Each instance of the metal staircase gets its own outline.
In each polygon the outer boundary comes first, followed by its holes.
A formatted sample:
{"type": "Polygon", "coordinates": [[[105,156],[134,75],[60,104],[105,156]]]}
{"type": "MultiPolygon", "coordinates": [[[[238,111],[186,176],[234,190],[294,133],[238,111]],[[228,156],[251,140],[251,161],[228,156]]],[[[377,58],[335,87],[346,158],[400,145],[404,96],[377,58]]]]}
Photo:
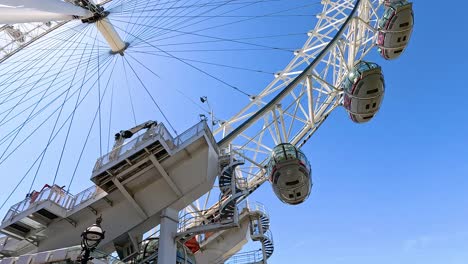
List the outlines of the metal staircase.
{"type": "MultiPolygon", "coordinates": [[[[251,235],[252,240],[255,241],[260,241],[262,244],[262,250],[264,253],[264,258],[265,260],[271,257],[274,251],[273,237],[270,229],[270,221],[268,216],[265,212],[259,211],[257,212],[261,212],[259,216],[259,221],[258,230],[251,230],[253,231],[251,235]]],[[[260,262],[263,263],[265,262],[260,262]]]]}
{"type": "MultiPolygon", "coordinates": [[[[251,221],[250,226],[250,235],[252,240],[255,241],[261,242],[262,246],[260,250],[236,254],[229,259],[225,264],[257,264],[266,263],[268,259],[273,255],[274,249],[273,237],[270,228],[270,220],[268,214],[263,206],[257,203],[253,208],[249,208],[251,221]]],[[[248,204],[246,206],[252,207],[252,205],[248,204]]]]}
{"type": "Polygon", "coordinates": [[[249,192],[242,190],[237,182],[235,171],[238,166],[244,164],[244,161],[236,156],[225,155],[220,157],[221,174],[219,177],[219,184],[221,192],[219,202],[209,210],[198,212],[192,212],[182,216],[179,222],[179,232],[177,237],[180,242],[185,243],[189,241],[197,235],[209,232],[213,232],[234,227],[238,225],[238,219],[239,215],[237,206],[240,199],[241,199],[249,192]]]}
{"type": "MultiPolygon", "coordinates": [[[[221,192],[219,202],[206,211],[200,212],[192,212],[181,217],[179,224],[179,234],[177,238],[181,242],[186,244],[193,240],[197,241],[196,235],[202,234],[205,241],[216,233],[239,225],[239,218],[241,214],[247,211],[250,219],[250,233],[251,239],[262,243],[262,249],[251,253],[255,255],[253,259],[251,257],[244,258],[244,262],[232,262],[235,263],[266,263],[266,260],[271,257],[274,251],[273,241],[270,229],[270,219],[262,204],[253,206],[243,199],[246,198],[260,186],[256,184],[249,185],[246,179],[238,178],[236,174],[237,167],[244,164],[244,161],[240,155],[231,155],[234,151],[230,151],[229,154],[220,157],[220,161],[221,173],[219,177],[219,187],[221,192]],[[260,257],[257,255],[261,253],[260,257]]],[[[239,259],[235,255],[233,259],[239,259]]],[[[198,251],[201,247],[196,247],[198,251]]]]}

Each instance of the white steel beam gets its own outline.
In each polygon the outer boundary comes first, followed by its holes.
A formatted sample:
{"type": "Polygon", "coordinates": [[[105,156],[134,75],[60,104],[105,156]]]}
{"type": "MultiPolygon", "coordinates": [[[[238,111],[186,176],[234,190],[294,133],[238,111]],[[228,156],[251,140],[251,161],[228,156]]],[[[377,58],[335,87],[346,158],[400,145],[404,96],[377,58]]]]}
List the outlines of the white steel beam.
{"type": "Polygon", "coordinates": [[[148,218],[147,214],[144,211],[141,207],[134,199],[132,196],[120,182],[119,180],[114,177],[112,177],[112,181],[127,200],[128,201],[143,220],[148,218]]]}
{"type": "Polygon", "coordinates": [[[80,17],[87,17],[92,16],[92,13],[88,10],[63,1],[57,0],[0,0],[0,24],[12,24],[36,22],[61,21],[74,19],[80,17]]]}
{"type": "Polygon", "coordinates": [[[154,155],[150,155],[149,158],[155,167],[165,180],[174,192],[180,197],[182,196],[182,193],[175,183],[174,183],[165,170],[160,163],[159,163],[154,155]]]}

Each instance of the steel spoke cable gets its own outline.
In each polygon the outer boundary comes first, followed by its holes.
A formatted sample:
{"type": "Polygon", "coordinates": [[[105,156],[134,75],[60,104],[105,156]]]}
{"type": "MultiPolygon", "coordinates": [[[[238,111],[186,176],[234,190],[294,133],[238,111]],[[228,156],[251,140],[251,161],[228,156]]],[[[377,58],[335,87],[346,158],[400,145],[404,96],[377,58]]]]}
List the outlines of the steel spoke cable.
{"type": "MultiPolygon", "coordinates": [[[[32,104],[26,108],[18,113],[14,116],[7,120],[6,120],[2,123],[0,125],[1,126],[9,122],[10,121],[14,120],[14,118],[15,118],[32,107],[34,107],[34,104],[32,104]]],[[[51,103],[55,102],[58,99],[66,92],[64,91],[56,97],[51,101],[49,102],[51,103]]],[[[41,112],[45,109],[44,106],[41,110],[41,112]]],[[[59,89],[63,88],[61,87],[57,88],[59,89]]],[[[50,94],[46,95],[48,96],[52,95],[50,94]]],[[[33,116],[34,117],[36,114],[33,116]]]]}
{"type": "MultiPolygon", "coordinates": [[[[185,20],[181,21],[180,21],[176,24],[167,24],[163,25],[167,28],[176,29],[181,29],[185,27],[183,25],[190,22],[191,27],[192,26],[208,20],[212,20],[214,18],[206,18],[199,21],[194,21],[193,22],[194,18],[186,18],[185,20]]],[[[257,0],[254,2],[250,2],[239,7],[236,7],[232,9],[225,11],[219,15],[223,15],[231,13],[257,4],[266,2],[269,0],[257,0]]],[[[222,7],[226,7],[231,1],[224,4],[210,9],[205,11],[198,14],[196,15],[204,15],[209,14],[209,13],[222,7]]],[[[162,24],[155,24],[155,26],[159,26],[162,24]]],[[[174,22],[179,20],[180,19],[175,19],[174,22]]],[[[161,34],[156,35],[160,37],[161,34]]]]}
{"type": "MultiPolygon", "coordinates": [[[[125,62],[122,58],[121,63],[122,61],[122,67],[124,71],[124,74],[126,83],[127,91],[129,95],[130,102],[132,111],[132,115],[135,127],[136,125],[137,127],[137,120],[134,106],[133,99],[130,89],[130,84],[128,80],[128,76],[125,62]]],[[[158,78],[160,77],[158,76],[157,76],[158,78]]]]}
{"type": "MultiPolygon", "coordinates": [[[[11,58],[7,60],[2,62],[0,66],[3,66],[8,65],[15,69],[18,58],[28,58],[28,60],[31,56],[31,54],[27,54],[26,52],[21,52],[15,56],[16,60],[11,58]]],[[[44,45],[44,47],[53,47],[59,41],[52,41],[52,44],[50,40],[44,41],[39,40],[33,44],[34,47],[41,47],[41,45],[44,45]]],[[[73,35],[73,33],[68,31],[64,31],[59,33],[60,34],[66,34],[69,36],[73,35]]],[[[36,53],[32,56],[37,56],[40,55],[36,53]]],[[[25,49],[27,50],[31,47],[27,48],[25,49]]],[[[76,27],[80,26],[82,25],[76,25],[78,26],[76,27]]]]}
{"type": "MultiPolygon", "coordinates": [[[[320,4],[320,2],[313,2],[315,3],[300,6],[287,9],[273,12],[265,14],[251,18],[242,19],[230,22],[217,25],[212,25],[208,27],[200,29],[199,29],[195,32],[200,32],[204,31],[218,28],[235,24],[237,24],[257,19],[263,16],[272,15],[290,11],[304,8],[314,6],[318,4],[320,4]]],[[[154,40],[156,41],[160,41],[173,38],[176,37],[186,35],[182,33],[172,36],[168,36],[164,38],[158,38],[154,40]]],[[[211,19],[209,18],[205,19],[205,20],[190,24],[192,26],[197,23],[200,23],[211,19]]],[[[182,27],[177,29],[177,30],[182,29],[184,28],[182,27]]]]}
{"type": "MultiPolygon", "coordinates": [[[[36,72],[39,75],[44,74],[42,73],[38,73],[39,71],[40,68],[38,68],[35,72],[31,74],[31,73],[29,74],[22,84],[16,86],[18,87],[13,91],[18,91],[27,81],[28,80],[34,77],[36,72]]],[[[0,105],[4,103],[13,93],[11,93],[5,98],[4,98],[0,105]]],[[[24,72],[24,73],[18,76],[18,78],[22,77],[23,75],[27,74],[27,71],[24,72]]],[[[29,89],[25,96],[32,90],[30,89],[29,89]]],[[[53,53],[52,49],[49,53],[49,55],[53,53]]],[[[4,87],[5,90],[7,88],[11,85],[7,85],[9,86],[4,87]]],[[[37,65],[40,61],[36,61],[38,62],[34,64],[37,65]]],[[[15,82],[13,82],[9,84],[13,84],[15,82]]],[[[51,60],[52,60],[52,58],[48,59],[51,60]]],[[[27,67],[28,65],[24,66],[27,67]]],[[[43,78],[44,76],[40,77],[43,78]]],[[[44,62],[44,60],[41,61],[44,62]]],[[[4,82],[6,81],[5,79],[4,82]]],[[[32,88],[34,88],[33,86],[32,88]]]]}
{"type": "MultiPolygon", "coordinates": [[[[296,33],[286,34],[272,35],[266,36],[250,37],[236,38],[232,38],[232,40],[254,40],[259,39],[276,38],[281,37],[300,36],[308,34],[306,33],[308,32],[304,32],[302,33],[296,33]]],[[[226,42],[223,40],[205,40],[203,41],[196,41],[186,42],[174,43],[158,44],[159,47],[174,46],[192,45],[199,44],[213,43],[222,42],[226,42]]],[[[147,46],[142,45],[138,45],[137,49],[138,48],[142,48],[147,46]]]]}
{"type": "MultiPolygon", "coordinates": [[[[259,16],[253,15],[167,15],[165,16],[161,16],[159,17],[166,18],[256,18],[259,16]]],[[[287,15],[281,14],[277,14],[275,15],[266,15],[261,17],[261,18],[282,17],[290,18],[291,17],[306,17],[310,18],[313,14],[293,14],[287,15]]],[[[139,17],[154,18],[154,16],[152,15],[148,15],[146,16],[141,16],[139,17]]],[[[130,17],[132,16],[128,16],[122,15],[118,17],[130,17]]]]}
{"type": "MultiPolygon", "coordinates": [[[[22,75],[18,76],[18,78],[23,76],[23,75],[27,73],[26,70],[22,75]]],[[[54,52],[51,50],[46,54],[51,54],[54,52]]],[[[3,91],[10,86],[6,86],[8,87],[1,87],[3,88],[2,91],[3,91]]],[[[29,79],[34,76],[34,74],[30,76],[28,76],[28,80],[29,79]]],[[[37,61],[35,65],[36,65],[40,62],[42,61],[37,61]]],[[[29,65],[25,65],[23,69],[27,69],[25,68],[29,65]]],[[[22,86],[20,85],[19,84],[17,89],[22,86]]],[[[0,103],[0,105],[1,105],[5,99],[0,103]]],[[[56,43],[56,45],[58,45],[61,43],[56,43]]],[[[0,83],[1,86],[4,83],[0,83]]],[[[4,82],[7,80],[2,81],[4,82]]]]}
{"type": "MultiPolygon", "coordinates": [[[[133,23],[132,26],[130,30],[129,29],[130,33],[133,29],[135,25],[133,23]]],[[[150,2],[151,1],[147,1],[145,8],[147,8],[147,6],[150,2]]],[[[132,14],[134,14],[134,10],[132,10],[132,14]]],[[[140,17],[139,18],[138,16],[137,21],[139,21],[140,17]]],[[[127,23],[127,29],[129,24],[130,23],[127,23]]],[[[127,39],[128,35],[128,33],[126,36],[127,39]]],[[[128,39],[125,40],[128,41],[128,39]]]]}
{"type": "MultiPolygon", "coordinates": [[[[9,96],[9,98],[4,100],[3,104],[5,104],[18,98],[27,93],[29,92],[27,91],[21,91],[23,90],[27,90],[29,87],[34,85],[34,83],[30,83],[26,84],[23,84],[21,89],[18,89],[17,93],[13,93],[14,95],[13,97],[11,93],[5,94],[2,96],[9,96]]],[[[33,86],[30,92],[38,90],[39,90],[45,86],[53,81],[53,75],[48,75],[50,76],[46,76],[41,79],[42,80],[41,84],[34,87],[33,86]]],[[[71,64],[67,63],[67,66],[71,68],[65,70],[62,72],[62,76],[70,76],[74,74],[76,66],[78,66],[79,65],[71,64]]],[[[26,99],[22,100],[24,101],[18,104],[22,104],[25,102],[38,95],[40,92],[37,93],[32,95],[26,99]]],[[[62,82],[67,80],[65,79],[57,83],[61,83],[62,82]]]]}
{"type": "MultiPolygon", "coordinates": [[[[99,109],[97,109],[94,115],[94,117],[89,130],[88,131],[84,144],[79,156],[75,167],[71,178],[68,186],[67,193],[70,189],[70,187],[71,187],[75,177],[84,152],[84,151],[86,148],[89,138],[90,135],[92,131],[98,112],[99,109]]],[[[101,99],[101,103],[107,90],[107,87],[106,87],[103,92],[103,94],[101,99]]],[[[114,61],[114,67],[116,63],[114,61]]]]}
{"type": "MultiPolygon", "coordinates": [[[[165,25],[165,27],[169,27],[169,28],[173,29],[177,26],[179,26],[179,27],[175,29],[179,29],[183,28],[183,24],[188,22],[189,21],[190,21],[192,26],[204,21],[211,20],[209,19],[205,19],[201,21],[195,22],[191,19],[185,19],[184,21],[180,21],[180,22],[174,25],[172,24],[165,25]]],[[[237,7],[231,10],[229,10],[221,14],[225,14],[233,12],[247,7],[258,3],[263,1],[265,0],[257,0],[256,2],[243,5],[241,7],[237,7]]],[[[207,14],[211,11],[215,10],[218,8],[216,7],[210,10],[200,13],[197,15],[202,15],[207,14]]],[[[217,7],[219,7],[225,7],[228,2],[232,2],[233,1],[229,1],[217,7]]],[[[162,36],[160,35],[165,33],[161,33],[153,34],[156,36],[162,36]]],[[[158,23],[160,24],[154,24],[154,26],[159,26],[162,24],[158,23]]],[[[156,29],[158,31],[162,31],[157,29],[156,29]]]]}
{"type": "MultiPolygon", "coordinates": [[[[58,113],[48,140],[46,145],[44,149],[44,153],[41,158],[30,186],[28,193],[30,193],[33,187],[42,165],[45,156],[46,156],[49,145],[50,146],[52,139],[52,137],[59,122],[63,109],[68,98],[69,93],[71,89],[72,88],[68,88],[65,95],[64,99],[60,107],[60,109],[58,113]]],[[[67,63],[63,63],[62,67],[56,75],[58,77],[63,69],[67,63]]],[[[55,184],[55,182],[56,178],[54,176],[53,184],[55,184]]],[[[73,50],[72,53],[76,52],[76,50],[73,50]]]]}
{"type": "MultiPolygon", "coordinates": [[[[37,116],[43,111],[49,107],[53,102],[50,102],[38,111],[29,119],[25,121],[27,123],[33,120],[33,118],[37,116]]],[[[45,121],[41,123],[39,127],[32,132],[34,132],[48,120],[57,110],[58,112],[59,107],[54,110],[53,112],[45,121]]],[[[20,124],[20,125],[9,133],[9,135],[14,133],[14,132],[19,130],[22,126],[24,124],[20,124]]],[[[0,143],[0,145],[6,142],[8,136],[8,134],[6,138],[5,136],[0,143]]],[[[92,76],[86,80],[86,83],[91,80],[92,76]]],[[[96,84],[97,80],[91,85],[92,86],[94,86],[96,84]]],[[[86,95],[88,95],[88,93],[93,89],[89,89],[86,95]]],[[[54,101],[60,98],[58,96],[54,101]]],[[[81,103],[85,98],[79,102],[81,103]]],[[[0,162],[0,163],[1,164],[3,161],[0,162]]],[[[77,91],[73,92],[76,93],[77,91]]]]}
{"type": "MultiPolygon", "coordinates": [[[[53,76],[49,76],[42,78],[43,82],[39,85],[38,85],[30,91],[34,91],[39,90],[44,87],[51,83],[53,80],[53,76]]],[[[76,72],[75,67],[72,63],[72,65],[67,65],[72,68],[68,69],[67,69],[63,71],[62,76],[66,77],[71,76],[76,72]]],[[[28,92],[26,91],[21,91],[21,93],[19,93],[14,96],[9,98],[10,99],[5,100],[4,104],[5,104],[18,98],[28,92]]],[[[26,99],[22,100],[24,101],[18,104],[23,104],[28,101],[40,94],[41,90],[32,95],[26,99]]],[[[26,89],[30,86],[34,85],[34,83],[31,83],[23,85],[24,89],[20,90],[24,90],[26,89]]],[[[68,81],[64,78],[60,81],[56,83],[59,84],[63,84],[61,83],[68,81]]],[[[60,86],[54,91],[60,90],[62,86],[60,86]]],[[[1,112],[0,111],[0,115],[6,112],[6,109],[5,111],[1,112]]],[[[49,96],[53,93],[50,93],[46,96],[49,96]]]]}
{"type": "Polygon", "coordinates": [[[250,98],[252,96],[250,95],[241,89],[235,86],[230,84],[219,78],[209,73],[190,63],[186,61],[184,61],[178,58],[178,57],[164,51],[158,47],[153,45],[150,43],[147,44],[161,51],[167,55],[174,58],[175,59],[204,74],[220,82],[225,85],[242,94],[250,98]]]}
{"type": "MultiPolygon", "coordinates": [[[[173,12],[167,12],[171,9],[166,9],[162,14],[158,14],[157,17],[157,19],[150,24],[152,24],[156,26],[164,23],[168,19],[163,19],[163,17],[161,16],[168,15],[174,13],[176,13],[176,11],[180,11],[176,14],[179,14],[184,11],[185,11],[184,9],[176,10],[170,10],[173,12]]],[[[139,31],[133,32],[135,36],[140,37],[142,33],[146,31],[142,26],[139,26],[139,31]]],[[[202,0],[198,0],[193,4],[198,3],[202,0]]],[[[187,0],[186,3],[190,1],[191,0],[187,0]]],[[[202,8],[202,6],[198,7],[201,8],[202,8]]],[[[235,0],[231,0],[229,1],[233,1],[235,0]]],[[[148,24],[150,23],[145,23],[148,24]]],[[[168,24],[167,26],[169,26],[168,24]]],[[[208,2],[207,3],[208,5],[208,2]]]]}
{"type": "MultiPolygon", "coordinates": [[[[18,188],[22,183],[29,173],[34,167],[37,162],[38,162],[40,158],[43,154],[45,150],[42,150],[44,151],[40,154],[39,155],[34,162],[20,180],[7,197],[0,207],[0,211],[1,210],[16,191],[18,188]]],[[[67,122],[64,122],[60,129],[57,132],[54,136],[53,139],[57,136],[63,127],[66,123],[67,122]]],[[[72,181],[71,181],[68,188],[67,192],[68,192],[72,181]]],[[[73,180],[74,176],[74,174],[72,177],[73,180]]],[[[81,158],[82,154],[81,156],[80,154],[80,160],[81,158]]],[[[95,116],[96,118],[96,113],[95,116]]],[[[88,136],[89,138],[89,133],[88,136]]]]}
{"type": "MultiPolygon", "coordinates": [[[[164,10],[157,11],[154,13],[153,14],[153,18],[156,17],[156,19],[150,24],[158,24],[161,19],[161,15],[164,15],[169,14],[176,11],[177,10],[172,9],[175,5],[176,3],[174,3],[173,5],[168,8],[165,6],[164,5],[164,10]]],[[[131,32],[135,35],[137,36],[140,34],[141,30],[146,30],[140,26],[134,31],[129,31],[131,32]]],[[[191,1],[189,0],[183,0],[185,1],[184,4],[186,4],[191,1]]],[[[147,22],[143,24],[148,24],[147,19],[146,19],[142,22],[147,22]]],[[[139,18],[144,14],[142,11],[139,18]]],[[[199,3],[202,0],[198,0],[199,3]]],[[[145,11],[148,8],[144,8],[145,11]]],[[[181,1],[177,2],[178,3],[183,1],[181,1]]]]}
{"type": "MultiPolygon", "coordinates": [[[[168,31],[180,33],[207,38],[219,40],[241,44],[258,47],[267,48],[267,49],[285,51],[290,53],[294,51],[295,50],[290,49],[286,49],[278,47],[273,47],[259,44],[246,42],[237,40],[229,39],[213,36],[206,35],[193,32],[188,32],[176,30],[173,30],[165,28],[157,27],[163,30],[168,31]]],[[[154,28],[153,26],[149,25],[143,25],[150,28],[154,28]]],[[[147,41],[140,38],[138,38],[146,43],[148,43],[147,41]]],[[[149,45],[153,47],[155,46],[151,45],[149,45]]]]}
{"type": "MultiPolygon", "coordinates": [[[[179,57],[181,60],[193,62],[210,65],[217,66],[225,68],[235,69],[240,70],[252,72],[256,73],[260,73],[269,75],[273,75],[275,73],[256,69],[252,69],[248,68],[235,66],[222,64],[218,63],[204,61],[191,59],[179,57]]],[[[131,52],[132,53],[139,53],[151,55],[161,57],[167,58],[171,58],[175,59],[173,57],[156,53],[132,50],[128,52],[130,57],[131,52]]]]}
{"type": "MultiPolygon", "coordinates": [[[[41,112],[48,106],[54,102],[61,97],[64,93],[64,92],[62,93],[58,96],[53,99],[55,100],[53,100],[46,105],[47,106],[42,107],[42,109],[35,113],[33,117],[26,122],[33,120],[32,119],[37,115],[41,113],[39,112],[41,112]]],[[[87,81],[88,81],[92,78],[90,76],[87,81]]],[[[18,129],[21,125],[17,127],[18,129]]],[[[5,140],[5,139],[6,138],[2,139],[5,140]]],[[[97,69],[97,66],[96,67],[97,69]]]]}
{"type": "MultiPolygon", "coordinates": [[[[25,144],[28,139],[46,123],[59,109],[59,107],[58,107],[41,123],[19,144],[2,160],[0,160],[0,165],[4,163],[10,156],[24,144],[25,144]]],[[[58,131],[59,133],[63,127],[68,120],[73,116],[77,109],[76,107],[72,112],[67,118],[64,122],[64,123],[58,131]]],[[[78,105],[79,107],[87,97],[88,95],[92,90],[93,89],[88,89],[88,90],[85,95],[80,101],[78,105]]],[[[97,81],[97,80],[92,84],[95,85],[97,81]]],[[[87,79],[90,80],[91,77],[87,79]]],[[[53,140],[55,137],[54,135],[53,140]]]]}
{"type": "MultiPolygon", "coordinates": [[[[2,159],[5,154],[13,143],[17,137],[24,127],[26,123],[23,123],[20,128],[14,136],[6,148],[0,156],[0,159],[2,159]]],[[[39,99],[33,108],[30,112],[26,120],[30,118],[35,111],[38,105],[41,103],[42,99],[47,92],[50,88],[52,86],[49,86],[42,94],[41,98],[39,99]]],[[[61,56],[57,56],[56,60],[54,61],[58,62],[61,56]]],[[[0,122],[4,122],[2,121],[9,115],[5,115],[0,122]]],[[[39,77],[39,80],[35,83],[38,83],[40,79],[39,77]]],[[[52,67],[49,68],[49,69],[50,70],[52,67]]],[[[22,100],[24,98],[23,96],[22,100]]]]}
{"type": "MultiPolygon", "coordinates": [[[[88,59],[86,66],[85,72],[82,79],[79,92],[75,105],[74,109],[71,115],[71,118],[67,132],[65,142],[67,142],[69,137],[69,136],[72,126],[75,116],[76,111],[81,103],[80,98],[81,92],[81,88],[84,87],[87,82],[88,81],[85,81],[90,63],[91,59],[88,59]]],[[[57,168],[56,173],[54,177],[58,177],[57,176],[65,148],[63,148],[62,151],[57,168]]],[[[91,89],[90,90],[89,88],[88,93],[86,93],[83,99],[84,100],[91,89]]],[[[94,86],[94,84],[90,86],[94,86]]],[[[94,49],[94,47],[91,48],[94,49]]]]}
{"type": "MultiPolygon", "coordinates": [[[[53,184],[55,184],[62,160],[68,141],[69,136],[74,119],[74,114],[73,112],[67,131],[64,142],[56,168],[53,181],[53,184]]],[[[81,95],[82,89],[84,85],[80,85],[79,91],[76,102],[75,103],[75,109],[76,109],[81,95]]],[[[72,87],[76,77],[77,71],[75,71],[75,73],[70,83],[70,88],[72,87]]],[[[88,58],[87,66],[88,68],[90,60],[88,58]]],[[[86,42],[84,51],[88,45],[86,42]]],[[[83,52],[80,62],[83,57],[84,53],[83,52]]],[[[86,76],[86,73],[83,75],[86,76]]],[[[66,103],[64,102],[63,106],[66,103]]]]}
{"type": "MultiPolygon", "coordinates": [[[[98,46],[97,50],[98,62],[98,72],[97,76],[98,80],[97,84],[98,88],[98,116],[99,136],[99,146],[100,156],[102,156],[102,127],[101,108],[101,83],[100,79],[101,75],[100,70],[101,72],[100,62],[99,58],[101,54],[100,55],[100,50],[98,46]]],[[[95,42],[97,38],[98,32],[96,32],[93,44],[94,47],[95,43],[95,42]]]]}
{"type": "Polygon", "coordinates": [[[112,118],[113,109],[114,95],[114,82],[113,82],[111,90],[111,96],[109,113],[108,124],[107,144],[107,152],[110,152],[110,144],[111,136],[112,118]]]}
{"type": "MultiPolygon", "coordinates": [[[[203,19],[200,21],[193,21],[193,19],[189,18],[188,18],[174,25],[173,24],[167,25],[164,26],[173,29],[179,29],[184,28],[183,24],[190,22],[191,27],[192,26],[198,24],[205,21],[211,20],[213,18],[207,18],[203,19]],[[175,27],[178,26],[177,28],[175,27]]],[[[239,7],[234,7],[236,8],[221,13],[221,15],[228,14],[238,10],[243,9],[261,2],[267,1],[265,0],[257,0],[254,2],[250,2],[239,7]]],[[[159,37],[159,36],[168,34],[168,32],[160,32],[156,34],[155,33],[153,37],[159,37]]],[[[218,8],[216,8],[197,14],[200,15],[205,15],[214,10],[218,8]]],[[[160,26],[160,24],[156,24],[155,26],[160,26]]],[[[223,5],[224,8],[227,5],[223,5]]],[[[160,31],[162,30],[157,30],[160,31]]]]}
{"type": "MultiPolygon", "coordinates": [[[[174,88],[174,90],[175,90],[193,104],[201,110],[206,113],[210,113],[210,111],[202,107],[191,98],[179,89],[178,88],[174,88]]],[[[137,62],[138,64],[142,66],[152,74],[157,77],[159,78],[159,75],[158,75],[152,70],[148,67],[130,54],[128,54],[130,58],[131,58],[137,62]]]]}
{"type": "MultiPolygon", "coordinates": [[[[205,4],[191,4],[193,5],[181,6],[177,6],[168,8],[158,7],[160,8],[148,9],[143,9],[139,11],[141,12],[149,12],[160,11],[168,9],[183,9],[190,8],[197,9],[197,8],[205,6],[205,4]]],[[[259,1],[246,1],[226,0],[228,1],[211,2],[207,4],[210,6],[216,6],[228,4],[229,5],[237,5],[253,3],[257,2],[259,1]]],[[[276,2],[285,1],[283,0],[263,0],[261,1],[268,2],[276,2]]],[[[116,9],[116,7],[112,8],[107,11],[113,11],[111,10],[116,9]]],[[[117,12],[120,13],[125,13],[125,11],[121,10],[123,11],[117,12]]],[[[131,12],[130,10],[126,12],[131,12]]]]}
{"type": "Polygon", "coordinates": [[[167,117],[162,109],[156,101],[152,94],[151,94],[146,86],[134,69],[132,66],[125,57],[123,57],[125,61],[128,65],[134,74],[137,78],[140,84],[144,89],[151,99],[154,104],[157,108],[165,120],[174,132],[177,136],[178,135],[177,131],[175,129],[172,124],[167,117]]]}

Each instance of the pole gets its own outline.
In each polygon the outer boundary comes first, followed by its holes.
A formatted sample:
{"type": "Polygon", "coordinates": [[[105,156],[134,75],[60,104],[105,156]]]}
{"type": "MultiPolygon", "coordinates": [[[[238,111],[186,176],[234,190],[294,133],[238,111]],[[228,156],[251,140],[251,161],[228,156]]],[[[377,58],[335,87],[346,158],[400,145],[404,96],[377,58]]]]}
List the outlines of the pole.
{"type": "Polygon", "coordinates": [[[81,259],[81,264],[87,264],[90,256],[90,251],[89,249],[85,249],[84,252],[84,254],[81,259]]]}
{"type": "Polygon", "coordinates": [[[177,249],[177,245],[175,240],[175,236],[177,232],[178,222],[178,211],[171,208],[167,208],[162,211],[161,216],[161,230],[159,239],[158,260],[157,264],[163,264],[176,263],[177,249]]]}

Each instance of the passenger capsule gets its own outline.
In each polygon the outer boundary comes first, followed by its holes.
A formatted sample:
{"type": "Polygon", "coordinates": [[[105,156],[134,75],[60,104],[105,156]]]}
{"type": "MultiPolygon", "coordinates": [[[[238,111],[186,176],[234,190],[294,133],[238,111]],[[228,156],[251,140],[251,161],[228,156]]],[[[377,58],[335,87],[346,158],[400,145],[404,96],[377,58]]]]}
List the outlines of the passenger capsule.
{"type": "Polygon", "coordinates": [[[287,143],[283,143],[274,148],[267,166],[267,172],[274,191],[277,196],[282,202],[293,205],[299,204],[305,201],[311,193],[312,184],[310,164],[305,155],[297,148],[291,144],[287,143]]]}
{"type": "Polygon", "coordinates": [[[343,82],[344,98],[344,107],[348,112],[352,121],[359,123],[364,123],[370,121],[378,111],[382,103],[385,90],[385,84],[383,75],[381,69],[377,64],[363,61],[361,61],[350,71],[343,82]]]}
{"type": "Polygon", "coordinates": [[[377,42],[381,56],[388,60],[398,58],[408,45],[412,33],[414,22],[414,16],[412,7],[412,3],[405,1],[392,1],[386,0],[385,2],[386,8],[382,17],[379,22],[379,30],[377,42]]]}

